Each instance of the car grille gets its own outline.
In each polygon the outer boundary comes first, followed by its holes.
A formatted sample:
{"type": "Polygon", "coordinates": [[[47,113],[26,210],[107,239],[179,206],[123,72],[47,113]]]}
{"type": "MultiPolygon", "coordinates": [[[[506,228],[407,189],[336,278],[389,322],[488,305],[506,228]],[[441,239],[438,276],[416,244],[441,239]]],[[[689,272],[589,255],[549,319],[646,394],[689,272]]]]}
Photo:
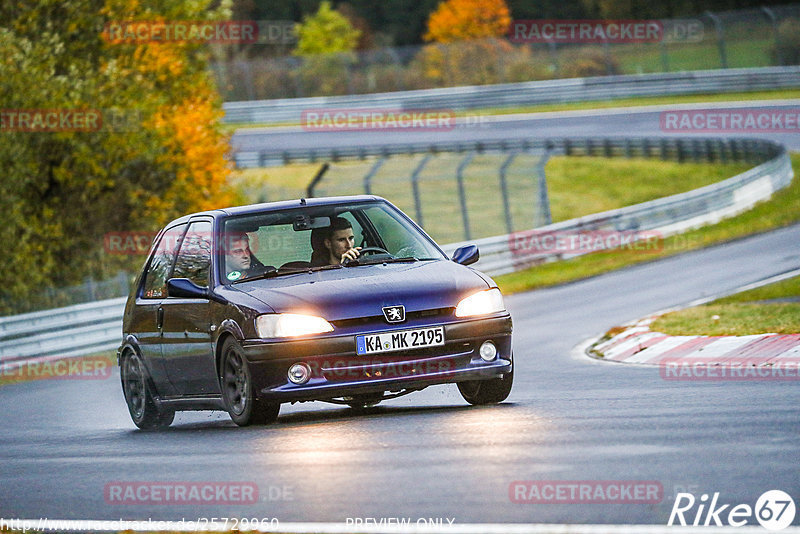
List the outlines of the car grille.
{"type": "MultiPolygon", "coordinates": [[[[373,325],[379,325],[384,326],[388,324],[383,315],[371,316],[340,320],[336,321],[332,321],[333,326],[339,328],[361,327],[373,325]]],[[[400,325],[418,319],[453,316],[455,308],[451,307],[439,308],[419,311],[407,312],[406,319],[403,323],[397,323],[400,325]]]]}

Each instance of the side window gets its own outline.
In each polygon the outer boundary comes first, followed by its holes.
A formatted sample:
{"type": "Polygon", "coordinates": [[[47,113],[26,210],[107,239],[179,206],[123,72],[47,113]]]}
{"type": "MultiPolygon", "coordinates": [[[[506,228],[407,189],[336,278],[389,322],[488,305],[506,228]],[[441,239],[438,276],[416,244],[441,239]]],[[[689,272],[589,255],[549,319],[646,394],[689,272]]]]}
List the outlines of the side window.
{"type": "Polygon", "coordinates": [[[155,248],[145,277],[143,295],[144,298],[163,298],[167,296],[166,285],[166,278],[172,266],[175,257],[175,253],[179,245],[179,241],[186,227],[185,223],[169,229],[162,235],[159,242],[155,248]]]}
{"type": "Polygon", "coordinates": [[[191,224],[180,246],[172,276],[174,278],[187,278],[201,287],[208,287],[211,258],[211,246],[212,224],[208,221],[200,221],[191,224]]]}

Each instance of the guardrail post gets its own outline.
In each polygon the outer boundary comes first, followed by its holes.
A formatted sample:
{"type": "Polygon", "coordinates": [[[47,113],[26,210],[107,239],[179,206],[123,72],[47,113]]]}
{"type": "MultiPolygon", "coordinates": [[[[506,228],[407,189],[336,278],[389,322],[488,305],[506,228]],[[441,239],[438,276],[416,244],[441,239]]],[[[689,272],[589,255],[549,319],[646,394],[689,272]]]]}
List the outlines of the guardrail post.
{"type": "Polygon", "coordinates": [[[376,160],[376,161],[364,177],[363,182],[365,194],[371,194],[371,181],[374,176],[386,161],[386,155],[376,160]]]}
{"type": "Polygon", "coordinates": [[[322,179],[324,175],[328,170],[330,166],[328,162],[325,162],[318,171],[311,181],[307,187],[307,198],[314,198],[314,189],[322,179]]]}
{"type": "Polygon", "coordinates": [[[550,53],[552,60],[553,74],[558,75],[560,68],[556,43],[552,40],[548,40],[547,42],[550,53]]]}
{"type": "Polygon", "coordinates": [[[710,11],[705,11],[706,15],[711,19],[714,25],[717,37],[721,66],[723,69],[728,68],[726,50],[724,36],[724,28],[721,19],[716,15],[710,11]]]}
{"type": "Polygon", "coordinates": [[[682,139],[676,139],[675,143],[676,145],[676,157],[678,162],[681,163],[685,162],[686,156],[684,146],[682,139]]]}
{"type": "Polygon", "coordinates": [[[783,60],[781,52],[779,28],[778,27],[777,18],[773,11],[769,8],[765,6],[762,6],[761,9],[769,19],[773,29],[775,44],[776,57],[778,66],[783,66],[783,60]]]}
{"type": "Polygon", "coordinates": [[[499,175],[503,205],[505,216],[507,232],[510,235],[513,231],[512,218],[507,183],[507,169],[515,158],[517,157],[518,153],[514,152],[509,155],[502,164],[500,168],[499,175]]]}
{"type": "Polygon", "coordinates": [[[128,295],[129,291],[128,273],[124,271],[120,270],[116,277],[116,282],[120,290],[118,294],[120,296],[124,296],[128,295]]]}
{"type": "Polygon", "coordinates": [[[87,298],[87,302],[95,299],[95,281],[91,277],[87,277],[83,280],[85,281],[84,286],[87,298]]]}
{"type": "Polygon", "coordinates": [[[661,39],[659,43],[660,53],[662,65],[662,72],[669,72],[669,63],[667,47],[664,39],[661,39]]]}
{"type": "Polygon", "coordinates": [[[632,158],[631,144],[629,138],[625,138],[624,141],[624,153],[625,157],[629,159],[632,158]]]}
{"type": "Polygon", "coordinates": [[[719,158],[720,162],[724,164],[728,162],[727,151],[728,148],[727,145],[723,139],[717,139],[716,141],[719,154],[719,158]]]}
{"type": "Polygon", "coordinates": [[[714,163],[715,159],[712,143],[710,139],[706,139],[704,143],[704,149],[706,156],[706,160],[710,163],[714,163]]]}
{"type": "Polygon", "coordinates": [[[457,169],[457,176],[456,174],[459,195],[459,199],[461,206],[463,223],[465,236],[465,240],[467,241],[471,240],[471,234],[467,209],[465,188],[463,181],[463,172],[466,167],[470,163],[474,156],[474,154],[470,153],[462,159],[457,169]]]}
{"type": "MultiPolygon", "coordinates": [[[[542,222],[541,226],[545,226],[552,223],[551,211],[550,210],[545,170],[545,166],[550,156],[550,150],[546,148],[546,150],[538,162],[536,168],[538,179],[539,201],[540,208],[539,212],[541,221],[542,222]]],[[[536,227],[536,221],[534,221],[534,227],[536,227]]]]}
{"type": "Polygon", "coordinates": [[[421,205],[421,199],[418,180],[420,174],[429,161],[434,156],[428,152],[423,158],[411,174],[411,183],[415,206],[416,218],[417,216],[416,223],[423,227],[423,217],[421,205]]]}

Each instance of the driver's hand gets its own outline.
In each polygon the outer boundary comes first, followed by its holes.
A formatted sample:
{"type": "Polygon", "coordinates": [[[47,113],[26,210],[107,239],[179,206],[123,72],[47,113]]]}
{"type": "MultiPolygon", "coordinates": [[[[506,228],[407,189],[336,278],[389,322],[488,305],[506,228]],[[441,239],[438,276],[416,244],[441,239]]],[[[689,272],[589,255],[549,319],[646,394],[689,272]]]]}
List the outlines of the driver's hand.
{"type": "Polygon", "coordinates": [[[356,247],[348,250],[347,252],[343,253],[340,263],[343,263],[347,261],[352,261],[356,259],[360,256],[360,251],[362,247],[356,247]]]}

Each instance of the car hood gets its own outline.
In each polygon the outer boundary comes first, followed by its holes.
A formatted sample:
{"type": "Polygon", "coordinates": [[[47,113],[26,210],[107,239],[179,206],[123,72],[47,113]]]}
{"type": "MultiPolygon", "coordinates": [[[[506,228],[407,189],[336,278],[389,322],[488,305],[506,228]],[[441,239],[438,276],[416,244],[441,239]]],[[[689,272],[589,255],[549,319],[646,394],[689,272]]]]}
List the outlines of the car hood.
{"type": "Polygon", "coordinates": [[[395,263],[347,267],[340,269],[301,273],[237,284],[233,287],[261,301],[277,313],[313,313],[332,321],[382,315],[382,306],[404,305],[407,313],[417,311],[456,306],[460,299],[475,291],[489,288],[486,280],[473,270],[450,261],[436,260],[410,263],[395,263]]]}

